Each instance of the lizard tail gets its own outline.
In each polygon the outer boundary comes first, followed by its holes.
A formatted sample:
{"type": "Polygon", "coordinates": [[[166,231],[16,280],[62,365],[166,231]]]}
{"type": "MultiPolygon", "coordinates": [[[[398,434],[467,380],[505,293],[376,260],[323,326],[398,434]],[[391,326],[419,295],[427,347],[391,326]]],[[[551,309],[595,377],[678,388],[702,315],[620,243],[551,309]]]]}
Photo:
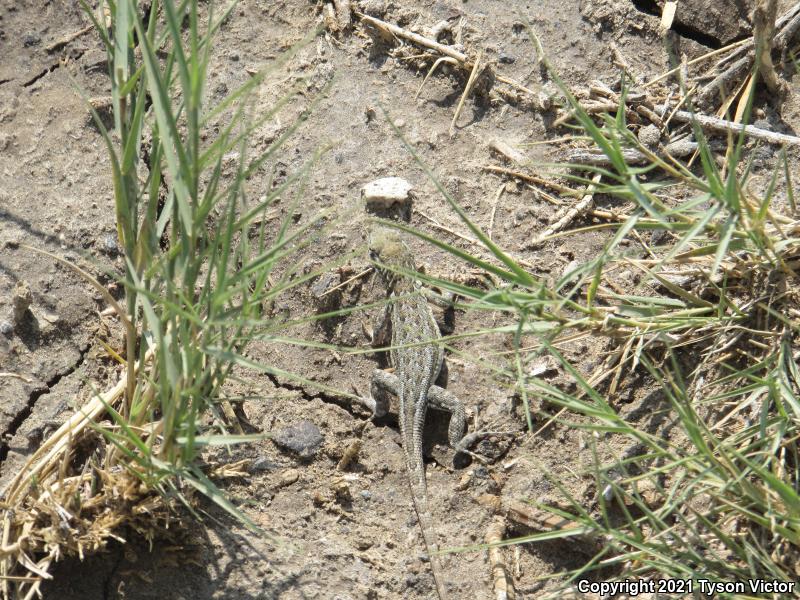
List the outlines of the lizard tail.
{"type": "Polygon", "coordinates": [[[436,589],[439,600],[447,600],[448,595],[441,577],[443,571],[440,561],[440,557],[437,553],[438,549],[435,540],[432,519],[428,510],[426,483],[424,477],[424,464],[421,474],[422,480],[415,480],[415,473],[420,473],[420,470],[413,470],[413,465],[409,464],[408,474],[416,515],[421,528],[426,549],[429,559],[436,589]]]}

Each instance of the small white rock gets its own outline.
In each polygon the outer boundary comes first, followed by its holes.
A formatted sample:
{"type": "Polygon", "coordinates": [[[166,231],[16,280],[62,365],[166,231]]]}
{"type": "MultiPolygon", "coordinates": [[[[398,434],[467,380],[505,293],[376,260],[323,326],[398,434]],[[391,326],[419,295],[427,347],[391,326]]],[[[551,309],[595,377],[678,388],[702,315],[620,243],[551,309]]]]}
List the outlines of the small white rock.
{"type": "Polygon", "coordinates": [[[362,197],[368,206],[378,206],[387,207],[397,203],[408,203],[411,199],[411,194],[412,187],[410,183],[403,179],[398,177],[386,177],[371,182],[364,186],[361,191],[362,197]]]}

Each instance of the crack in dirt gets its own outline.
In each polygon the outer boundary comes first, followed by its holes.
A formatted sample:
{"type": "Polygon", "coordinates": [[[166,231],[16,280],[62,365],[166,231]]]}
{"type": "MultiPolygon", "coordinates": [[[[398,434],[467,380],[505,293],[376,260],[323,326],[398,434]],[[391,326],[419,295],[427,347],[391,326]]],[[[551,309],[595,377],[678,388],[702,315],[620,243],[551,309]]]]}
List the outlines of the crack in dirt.
{"type": "MultiPolygon", "coordinates": [[[[22,87],[29,87],[48,74],[54,71],[62,66],[62,59],[59,59],[44,68],[38,73],[22,83],[22,87]]],[[[85,53],[85,50],[81,50],[69,55],[68,60],[75,61],[79,60],[85,53]]],[[[5,83],[5,81],[0,81],[0,84],[5,83]]]]}
{"type": "Polygon", "coordinates": [[[30,394],[25,407],[20,410],[13,418],[4,432],[0,433],[0,466],[6,460],[10,447],[9,442],[23,424],[31,415],[37,401],[43,396],[51,392],[52,388],[60,382],[63,378],[68,376],[75,372],[83,363],[86,355],[89,350],[89,344],[86,348],[79,352],[79,357],[74,364],[61,371],[54,374],[48,381],[44,382],[46,387],[40,390],[35,390],[30,394]]]}
{"type": "Polygon", "coordinates": [[[315,393],[309,393],[304,386],[281,381],[277,376],[270,373],[264,373],[275,387],[286,390],[299,393],[301,397],[308,401],[318,399],[325,403],[338,406],[346,411],[354,417],[358,417],[363,416],[356,409],[357,404],[349,401],[345,398],[336,396],[322,391],[315,393]]]}
{"type": "Polygon", "coordinates": [[[60,67],[60,61],[56,61],[48,67],[46,67],[41,71],[26,81],[21,85],[24,87],[28,87],[34,84],[40,79],[49,73],[60,67]]]}

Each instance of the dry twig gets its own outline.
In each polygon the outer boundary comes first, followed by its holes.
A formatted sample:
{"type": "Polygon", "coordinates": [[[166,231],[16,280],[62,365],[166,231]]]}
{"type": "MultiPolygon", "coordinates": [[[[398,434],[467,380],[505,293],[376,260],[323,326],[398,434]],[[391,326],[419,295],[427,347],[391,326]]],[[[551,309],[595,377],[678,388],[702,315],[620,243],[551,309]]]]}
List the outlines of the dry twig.
{"type": "Polygon", "coordinates": [[[494,585],[495,596],[495,600],[514,600],[516,596],[513,584],[513,580],[506,566],[500,548],[495,545],[502,542],[506,529],[506,520],[501,516],[495,515],[486,531],[485,540],[490,546],[488,550],[490,564],[492,571],[492,577],[494,585]]]}
{"type": "Polygon", "coordinates": [[[754,42],[759,72],[770,92],[775,93],[782,93],[784,88],[775,71],[771,55],[773,47],[775,32],[775,19],[777,11],[777,0],[757,0],[753,15],[754,42]]]}
{"type": "Polygon", "coordinates": [[[498,207],[499,201],[505,189],[505,183],[501,184],[496,193],[493,201],[489,224],[487,228],[487,235],[491,240],[493,233],[493,229],[495,221],[496,211],[498,207]]]}
{"type": "Polygon", "coordinates": [[[93,29],[95,25],[91,24],[77,31],[62,37],[44,47],[48,54],[60,49],[79,37],[87,33],[93,29]]]}
{"type": "Polygon", "coordinates": [[[736,134],[743,132],[747,136],[766,141],[772,144],[794,146],[800,145],[800,137],[773,132],[750,125],[743,125],[731,121],[685,111],[676,111],[673,116],[673,120],[680,122],[689,123],[695,122],[703,128],[724,133],[731,132],[736,134]]]}
{"type": "Polygon", "coordinates": [[[480,71],[482,52],[479,51],[476,57],[468,80],[463,93],[460,99],[451,123],[449,133],[451,137],[454,135],[456,123],[461,112],[466,99],[471,93],[477,79],[477,76],[480,71]]]}
{"type": "Polygon", "coordinates": [[[487,165],[482,168],[486,171],[506,175],[534,184],[546,187],[565,195],[576,197],[580,195],[580,192],[561,184],[533,175],[494,165],[487,165]]]}
{"type": "Polygon", "coordinates": [[[539,235],[530,243],[529,247],[535,247],[539,245],[550,236],[559,231],[565,228],[575,219],[589,210],[593,205],[596,188],[601,179],[602,175],[598,173],[593,178],[593,182],[587,189],[584,195],[578,203],[573,207],[567,210],[563,216],[539,235]]]}
{"type": "MultiPolygon", "coordinates": [[[[398,26],[364,14],[359,12],[353,12],[363,22],[392,37],[407,40],[425,48],[427,48],[456,61],[463,69],[472,70],[474,66],[468,55],[452,47],[398,26]]],[[[495,80],[536,98],[535,92],[512,79],[499,75],[495,75],[495,80]]],[[[436,62],[428,75],[432,73],[439,61],[436,62]]]]}
{"type": "Polygon", "coordinates": [[[526,503],[489,494],[484,494],[475,499],[478,503],[493,510],[513,522],[530,530],[544,532],[554,531],[575,532],[573,536],[588,545],[587,551],[591,552],[602,543],[601,536],[594,533],[585,531],[581,526],[574,522],[557,515],[538,510],[526,503]]]}

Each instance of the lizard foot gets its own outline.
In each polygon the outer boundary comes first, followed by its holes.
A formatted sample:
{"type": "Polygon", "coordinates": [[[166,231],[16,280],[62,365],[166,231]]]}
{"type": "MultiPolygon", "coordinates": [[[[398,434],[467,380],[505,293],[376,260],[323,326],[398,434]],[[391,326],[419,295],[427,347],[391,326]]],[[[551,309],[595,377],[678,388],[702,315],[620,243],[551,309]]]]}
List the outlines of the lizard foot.
{"type": "MultiPolygon", "coordinates": [[[[479,431],[465,435],[454,447],[457,455],[462,454],[468,455],[482,464],[489,464],[490,461],[485,457],[468,449],[478,442],[494,437],[513,437],[516,432],[506,431],[479,431]]],[[[494,460],[498,456],[492,456],[494,460]]]]}

